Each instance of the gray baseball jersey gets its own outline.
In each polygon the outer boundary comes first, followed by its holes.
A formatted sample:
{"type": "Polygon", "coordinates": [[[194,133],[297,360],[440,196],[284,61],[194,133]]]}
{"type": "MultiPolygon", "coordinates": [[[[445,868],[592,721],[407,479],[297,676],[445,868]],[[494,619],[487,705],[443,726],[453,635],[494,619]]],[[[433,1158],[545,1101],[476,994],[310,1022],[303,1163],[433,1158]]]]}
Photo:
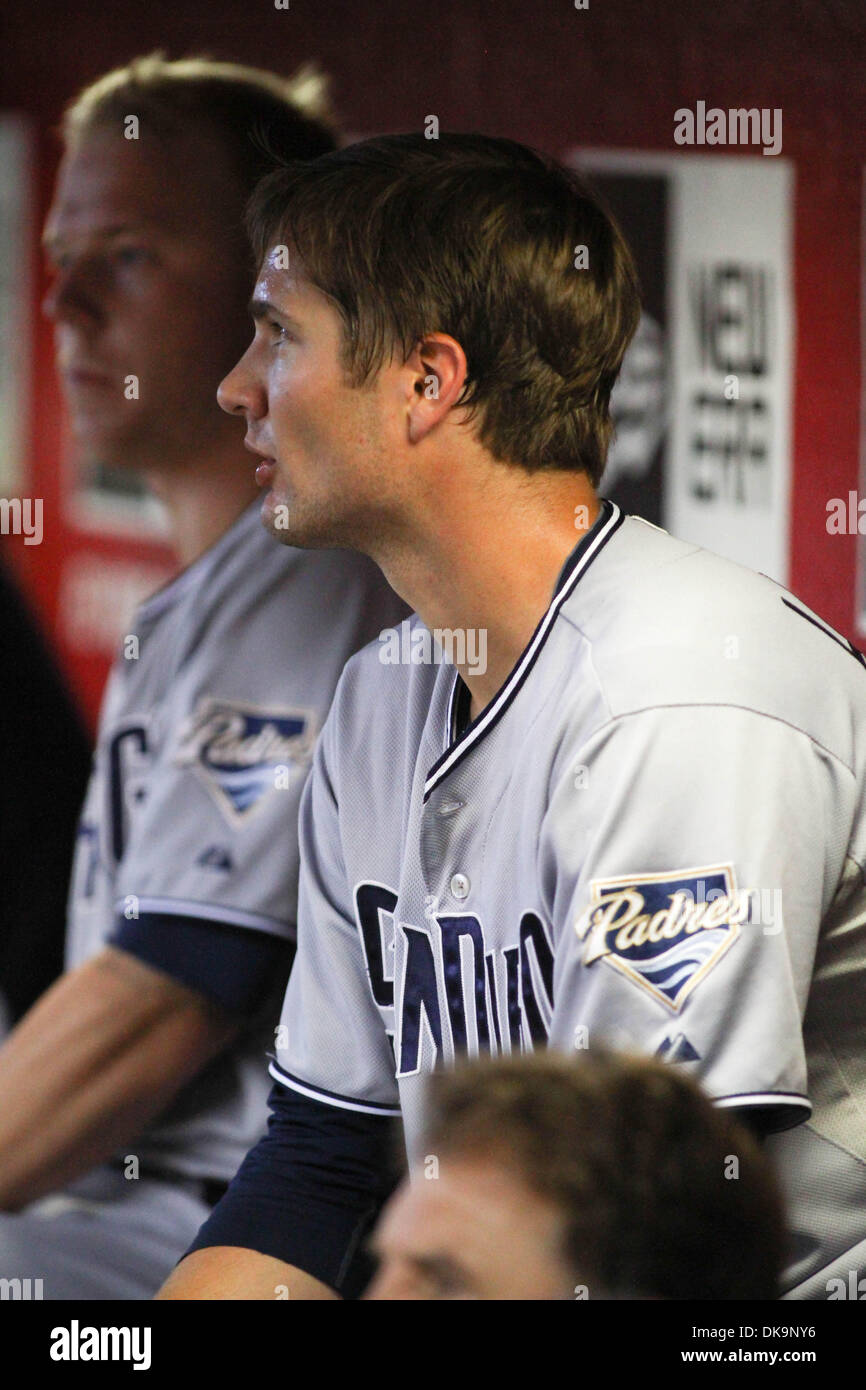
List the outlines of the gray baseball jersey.
{"type": "Polygon", "coordinates": [[[342,678],[303,799],[298,958],[288,987],[272,1076],[302,1093],[351,1110],[403,1114],[410,1155],[416,1158],[423,1075],[463,1051],[515,1052],[547,1044],[569,1051],[604,1042],[669,1059],[696,1076],[718,1104],[751,1110],[768,1131],[790,1195],[798,1245],[785,1287],[827,1298],[830,1271],[862,1267],[866,1245],[866,897],[863,868],[866,859],[866,669],[850,645],[778,584],[665,533],[605,502],[597,523],[564,564],[548,611],[497,697],[465,728],[466,688],[415,617],[353,659],[342,678]]]}
{"type": "MultiPolygon", "coordinates": [[[[113,942],[229,1007],[238,1004],[237,979],[248,966],[247,946],[294,937],[298,869],[297,810],[314,745],[345,661],[383,627],[407,612],[368,559],[345,551],[304,551],[282,546],[264,531],[257,502],[190,568],[139,608],[109,680],[103,705],[94,767],[81,818],[69,903],[67,966],[74,967],[113,942]]],[[[260,1008],[235,1047],[210,1065],[133,1147],[143,1166],[188,1176],[228,1179],[265,1126],[268,1083],[264,1063],[285,982],[284,971],[272,1009],[260,1008]]]]}

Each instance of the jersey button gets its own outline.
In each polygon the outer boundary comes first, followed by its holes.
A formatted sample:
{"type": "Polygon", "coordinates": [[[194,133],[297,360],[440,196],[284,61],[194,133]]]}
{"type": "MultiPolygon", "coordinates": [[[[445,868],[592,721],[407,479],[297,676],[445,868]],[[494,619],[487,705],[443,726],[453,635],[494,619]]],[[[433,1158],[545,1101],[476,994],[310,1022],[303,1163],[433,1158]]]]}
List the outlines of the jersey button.
{"type": "Polygon", "coordinates": [[[453,896],[458,899],[462,900],[468,896],[470,889],[470,882],[467,876],[461,873],[453,875],[450,884],[450,889],[453,896]]]}

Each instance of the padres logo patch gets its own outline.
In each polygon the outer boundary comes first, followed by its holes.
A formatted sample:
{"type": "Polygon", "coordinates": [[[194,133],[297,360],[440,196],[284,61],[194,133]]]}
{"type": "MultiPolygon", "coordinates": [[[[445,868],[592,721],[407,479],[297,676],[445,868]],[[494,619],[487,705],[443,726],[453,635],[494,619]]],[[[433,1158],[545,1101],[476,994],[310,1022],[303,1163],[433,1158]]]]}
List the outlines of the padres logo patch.
{"type": "Polygon", "coordinates": [[[678,1012],[692,991],[727,952],[740,934],[740,924],[749,917],[750,897],[748,891],[738,892],[732,865],[717,866],[596,880],[591,883],[592,902],[574,925],[580,939],[586,942],[582,963],[589,966],[600,960],[626,976],[673,1012],[678,1012]]]}
{"type": "Polygon", "coordinates": [[[314,740],[314,717],[311,712],[300,710],[265,710],[241,703],[205,698],[200,701],[181,736],[174,763],[179,766],[191,766],[232,824],[243,822],[269,791],[286,783],[295,770],[308,762],[314,740]]]}

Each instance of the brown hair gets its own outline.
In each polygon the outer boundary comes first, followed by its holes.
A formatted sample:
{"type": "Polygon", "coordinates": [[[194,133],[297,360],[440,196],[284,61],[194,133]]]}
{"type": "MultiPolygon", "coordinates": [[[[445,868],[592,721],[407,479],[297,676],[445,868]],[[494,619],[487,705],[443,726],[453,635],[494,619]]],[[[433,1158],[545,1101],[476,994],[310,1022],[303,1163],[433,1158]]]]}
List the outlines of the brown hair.
{"type": "Polygon", "coordinates": [[[142,125],[164,140],[191,127],[212,134],[225,151],[239,180],[243,201],[277,160],[312,159],[336,148],[336,123],[329,102],[327,78],[311,63],[302,67],[290,78],[252,67],[199,56],[171,62],[158,52],[138,58],[102,76],[76,96],[64,112],[60,131],[67,146],[72,148],[91,131],[116,124],[119,130],[128,114],[135,114],[142,125]]]}
{"type": "Polygon", "coordinates": [[[579,469],[599,484],[611,435],[609,396],[641,311],[632,257],[614,220],[576,174],[543,155],[511,141],[470,134],[446,134],[429,141],[420,135],[385,136],[361,142],[304,165],[294,163],[271,174],[252,196],[247,223],[259,260],[274,243],[292,245],[309,280],[335,303],[345,324],[344,361],[353,384],[362,385],[397,351],[406,358],[427,333],[441,331],[459,340],[470,370],[460,403],[479,415],[478,436],[494,457],[531,468],[579,469]]]}
{"type": "Polygon", "coordinates": [[[590,1297],[656,1297],[666,1299],[776,1299],[784,1238],[782,1204],[770,1165],[753,1136],[725,1109],[716,1108],[694,1083],[668,1063],[601,1051],[576,1059],[543,1052],[523,1058],[473,1061],[430,1078],[424,1151],[440,1156],[472,1156],[512,1169],[533,1190],[563,1212],[565,1229],[564,1252],[578,1279],[588,1285],[590,1297]]]}

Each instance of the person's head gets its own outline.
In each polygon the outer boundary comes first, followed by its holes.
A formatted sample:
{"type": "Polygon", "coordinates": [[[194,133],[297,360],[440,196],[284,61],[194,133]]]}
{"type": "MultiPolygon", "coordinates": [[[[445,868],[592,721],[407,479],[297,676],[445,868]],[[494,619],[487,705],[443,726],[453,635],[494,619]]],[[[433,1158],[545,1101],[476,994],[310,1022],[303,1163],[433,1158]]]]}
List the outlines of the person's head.
{"type": "Polygon", "coordinates": [[[726,1299],[775,1299],[784,1239],[781,1203],[770,1165],[754,1138],[726,1110],[716,1108],[692,1082],[668,1063],[609,1053],[584,1055],[582,1060],[540,1052],[530,1057],[477,1061],[432,1076],[428,1088],[423,1161],[390,1199],[374,1238],[381,1267],[366,1296],[376,1299],[562,1299],[575,1298],[726,1299]]]}
{"type": "Polygon", "coordinates": [[[156,53],[107,74],[80,93],[67,108],[62,125],[64,152],[43,238],[55,278],[44,308],[55,321],[58,362],[73,435],[82,459],[118,466],[172,470],[234,434],[214,400],[217,385],[248,339],[247,302],[255,271],[244,229],[244,209],[252,189],[277,158],[310,159],[335,148],[334,129],[325,109],[325,80],[309,68],[287,80],[257,69],[199,58],[171,62],[156,53]]]}
{"type": "Polygon", "coordinates": [[[611,433],[609,396],[640,313],[634,263],[616,223],[573,172],[515,142],[476,135],[447,134],[432,142],[415,135],[382,136],[269,174],[253,195],[247,220],[259,269],[257,331],[249,350],[219,390],[223,408],[247,415],[249,444],[275,463],[273,492],[265,514],[273,526],[276,503],[283,503],[282,540],[363,542],[365,523],[399,511],[410,486],[435,488],[435,470],[420,470],[421,454],[440,463],[470,437],[491,459],[530,474],[553,470],[577,471],[598,485],[611,433]]]}

